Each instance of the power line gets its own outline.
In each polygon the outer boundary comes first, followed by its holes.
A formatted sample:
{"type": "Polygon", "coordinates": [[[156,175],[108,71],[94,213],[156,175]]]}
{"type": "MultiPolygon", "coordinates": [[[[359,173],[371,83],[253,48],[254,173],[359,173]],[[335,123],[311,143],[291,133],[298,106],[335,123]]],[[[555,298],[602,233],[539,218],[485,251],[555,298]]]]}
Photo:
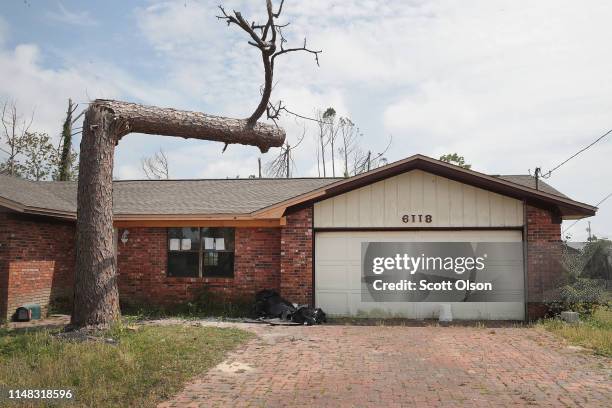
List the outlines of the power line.
{"type": "MultiPolygon", "coordinates": [[[[595,207],[597,207],[603,203],[612,196],[612,193],[609,194],[596,204],[595,203],[595,207]]],[[[564,230],[563,231],[564,234],[566,232],[574,226],[580,221],[583,219],[578,219],[580,220],[577,220],[564,230]]]]}
{"type": "Polygon", "coordinates": [[[544,178],[549,178],[552,172],[553,172],[574,158],[594,145],[607,136],[611,133],[612,133],[612,129],[611,129],[599,137],[597,139],[587,146],[583,148],[565,160],[544,174],[542,174],[543,179],[544,178]]]}

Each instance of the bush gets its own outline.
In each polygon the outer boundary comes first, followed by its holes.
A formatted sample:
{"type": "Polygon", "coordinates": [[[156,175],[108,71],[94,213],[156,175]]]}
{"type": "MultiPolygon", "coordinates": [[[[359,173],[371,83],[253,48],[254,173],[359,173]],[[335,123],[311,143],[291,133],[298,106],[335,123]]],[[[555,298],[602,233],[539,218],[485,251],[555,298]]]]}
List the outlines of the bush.
{"type": "Polygon", "coordinates": [[[596,280],[578,278],[573,283],[565,285],[553,292],[549,299],[545,301],[550,315],[555,316],[564,311],[573,311],[585,316],[591,316],[601,305],[606,305],[605,292],[603,287],[596,280]]]}

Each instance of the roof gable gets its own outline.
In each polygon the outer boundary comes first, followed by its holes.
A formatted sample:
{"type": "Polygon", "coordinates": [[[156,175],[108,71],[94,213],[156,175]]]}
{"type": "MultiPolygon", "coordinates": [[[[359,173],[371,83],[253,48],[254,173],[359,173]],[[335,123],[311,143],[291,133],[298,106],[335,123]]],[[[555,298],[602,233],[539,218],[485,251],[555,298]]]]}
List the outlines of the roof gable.
{"type": "MultiPolygon", "coordinates": [[[[407,158],[350,178],[344,179],[303,195],[275,205],[274,207],[290,207],[318,201],[333,197],[414,169],[421,170],[462,183],[528,202],[535,205],[547,207],[554,207],[560,215],[567,219],[580,218],[595,215],[597,208],[593,206],[570,199],[540,180],[539,189],[535,190],[535,179],[532,183],[529,176],[491,176],[434,159],[421,155],[415,155],[407,158]],[[519,184],[520,181],[528,185],[519,184]]],[[[272,207],[260,211],[272,211],[272,207]]]]}
{"type": "MultiPolygon", "coordinates": [[[[539,190],[535,189],[535,178],[526,175],[504,176],[491,176],[446,163],[421,155],[416,155],[350,178],[234,179],[114,181],[114,213],[116,218],[135,216],[140,218],[167,216],[197,216],[238,215],[259,218],[280,218],[287,208],[329,198],[414,169],[418,169],[493,192],[539,205],[555,207],[564,218],[579,218],[595,215],[596,207],[572,200],[543,182],[539,181],[539,190]]],[[[41,214],[74,219],[76,215],[77,182],[34,182],[0,175],[0,205],[21,212],[41,214]]]]}

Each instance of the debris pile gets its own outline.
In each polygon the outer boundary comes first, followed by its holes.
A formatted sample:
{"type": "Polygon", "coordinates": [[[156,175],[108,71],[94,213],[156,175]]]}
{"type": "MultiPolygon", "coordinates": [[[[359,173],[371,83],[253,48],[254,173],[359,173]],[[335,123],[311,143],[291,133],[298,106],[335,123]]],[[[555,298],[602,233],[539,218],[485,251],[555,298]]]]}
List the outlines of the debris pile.
{"type": "Polygon", "coordinates": [[[255,295],[255,312],[259,320],[268,321],[267,319],[278,319],[284,322],[291,322],[295,324],[303,324],[310,325],[326,323],[326,315],[321,308],[313,308],[307,305],[300,305],[292,303],[281,297],[276,291],[267,289],[259,292],[255,295]]]}

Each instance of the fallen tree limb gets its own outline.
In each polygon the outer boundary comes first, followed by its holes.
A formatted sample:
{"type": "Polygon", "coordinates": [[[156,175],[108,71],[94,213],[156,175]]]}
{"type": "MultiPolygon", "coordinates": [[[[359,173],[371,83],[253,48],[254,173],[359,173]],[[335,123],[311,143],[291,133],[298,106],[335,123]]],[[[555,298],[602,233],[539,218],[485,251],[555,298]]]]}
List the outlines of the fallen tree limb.
{"type": "Polygon", "coordinates": [[[250,127],[247,119],[239,119],[216,116],[198,112],[179,110],[171,108],[163,108],[113,100],[96,99],[89,108],[105,110],[117,124],[115,125],[117,141],[122,137],[130,133],[140,133],[216,141],[228,144],[239,144],[257,146],[263,153],[267,152],[269,148],[282,146],[285,138],[285,131],[279,127],[258,122],[250,127]]]}

